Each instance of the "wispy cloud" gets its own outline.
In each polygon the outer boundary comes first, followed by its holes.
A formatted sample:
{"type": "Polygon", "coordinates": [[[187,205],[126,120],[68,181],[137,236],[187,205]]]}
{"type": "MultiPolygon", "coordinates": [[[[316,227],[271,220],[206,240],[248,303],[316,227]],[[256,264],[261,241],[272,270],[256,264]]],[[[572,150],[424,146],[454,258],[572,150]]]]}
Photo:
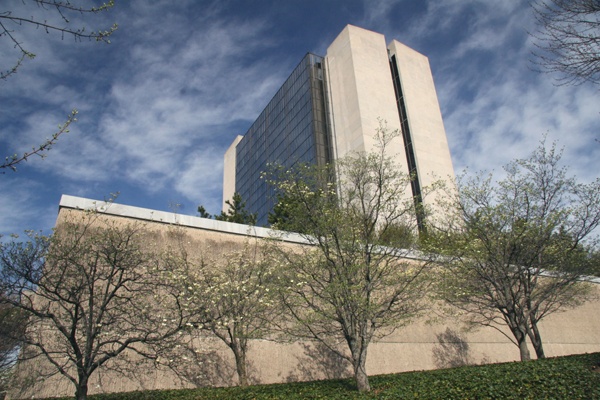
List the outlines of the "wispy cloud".
{"type": "MultiPolygon", "coordinates": [[[[253,119],[276,90],[286,74],[282,67],[268,58],[255,57],[257,53],[267,52],[274,39],[269,37],[266,22],[259,19],[216,18],[218,9],[210,7],[196,19],[182,12],[163,15],[165,7],[146,7],[138,4],[143,11],[120,34],[127,35],[127,43],[120,39],[113,45],[119,48],[114,58],[104,61],[113,74],[100,74],[95,81],[106,80],[104,91],[100,90],[102,82],[93,84],[83,93],[77,93],[74,88],[66,85],[51,86],[52,77],[39,71],[30,75],[30,82],[38,80],[37,89],[21,94],[25,99],[36,98],[45,108],[56,99],[71,99],[81,111],[78,124],[73,127],[73,134],[63,140],[46,162],[35,167],[66,179],[93,182],[117,177],[144,187],[151,193],[171,186],[182,196],[191,200],[198,192],[191,192],[189,185],[178,183],[183,175],[187,181],[201,182],[204,187],[220,187],[222,179],[222,155],[232,139],[242,132],[225,130],[236,121],[253,119]],[[212,148],[211,154],[195,149],[212,148]],[[189,159],[195,156],[204,158],[200,161],[189,159]]],[[[37,127],[56,126],[56,120],[45,111],[28,115],[25,126],[15,126],[20,132],[19,139],[13,142],[18,148],[41,140],[37,127]]],[[[52,53],[45,55],[47,62],[54,63],[55,59],[52,53]]]]}
{"type": "MultiPolygon", "coordinates": [[[[109,26],[116,21],[120,26],[110,46],[91,42],[73,43],[71,39],[30,29],[20,32],[21,38],[37,56],[14,77],[0,84],[0,149],[8,153],[25,151],[49,137],[75,106],[80,110],[79,120],[43,161],[35,160],[22,167],[17,179],[0,179],[3,189],[1,227],[37,227],[44,215],[43,224],[52,225],[60,192],[98,199],[118,190],[124,193],[119,200],[143,207],[167,207],[168,202],[186,203],[185,212],[194,214],[196,204],[203,204],[214,214],[221,205],[222,155],[236,135],[243,134],[307,50],[323,53],[345,24],[350,23],[384,33],[389,41],[394,38],[429,56],[456,169],[500,169],[501,165],[532,150],[544,134],[566,148],[564,159],[583,180],[597,175],[600,146],[594,139],[600,135],[596,88],[585,86],[556,88],[549,77],[530,71],[526,62],[533,45],[526,32],[532,28],[533,18],[527,4],[519,1],[455,0],[433,1],[392,0],[312,1],[297,4],[289,2],[224,0],[206,1],[134,1],[116,4],[114,10],[85,22],[86,26],[109,26]]],[[[10,0],[9,7],[27,7],[28,2],[10,0]]]]}
{"type": "Polygon", "coordinates": [[[40,207],[36,205],[40,198],[40,193],[43,189],[42,185],[38,182],[25,179],[13,179],[7,176],[0,176],[0,204],[2,208],[2,212],[0,212],[0,237],[15,234],[22,235],[26,229],[40,229],[40,227],[52,227],[56,219],[56,206],[51,204],[46,204],[40,207]],[[34,226],[23,225],[25,221],[33,221],[39,222],[34,226]]]}
{"type": "Polygon", "coordinates": [[[416,18],[410,26],[404,27],[398,35],[408,35],[410,41],[431,49],[428,54],[433,70],[455,167],[459,170],[468,167],[473,171],[494,169],[501,172],[501,166],[514,158],[527,156],[538,144],[545,134],[551,142],[555,140],[566,149],[562,160],[585,181],[597,177],[597,168],[590,168],[600,154],[600,147],[593,139],[598,136],[599,115],[597,105],[597,89],[589,86],[567,87],[554,87],[551,77],[539,74],[528,69],[528,59],[532,50],[532,44],[527,32],[532,30],[534,19],[528,4],[516,2],[491,3],[479,0],[461,1],[427,2],[427,11],[416,18]],[[444,42],[443,46],[436,45],[435,41],[444,42]]]}

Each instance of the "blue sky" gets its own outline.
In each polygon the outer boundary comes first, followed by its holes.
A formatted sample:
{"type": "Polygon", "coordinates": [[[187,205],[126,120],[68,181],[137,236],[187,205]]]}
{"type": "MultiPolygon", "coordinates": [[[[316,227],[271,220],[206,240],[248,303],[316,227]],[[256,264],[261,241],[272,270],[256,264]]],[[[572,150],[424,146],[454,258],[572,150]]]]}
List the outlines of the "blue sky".
{"type": "MultiPolygon", "coordinates": [[[[347,23],[385,34],[387,41],[395,38],[429,57],[438,94],[455,170],[500,171],[509,160],[528,155],[545,134],[564,148],[564,161],[583,182],[597,178],[600,165],[600,111],[597,87],[590,84],[556,87],[551,76],[533,71],[528,61],[534,46],[527,32],[535,30],[534,19],[526,1],[452,0],[309,0],[119,1],[111,11],[91,19],[75,16],[72,25],[107,28],[115,21],[119,26],[109,45],[85,41],[77,43],[68,37],[20,26],[14,32],[26,48],[38,56],[22,66],[17,74],[0,83],[0,156],[25,152],[51,135],[74,107],[79,110],[78,121],[43,160],[34,158],[19,167],[18,172],[0,175],[0,233],[6,234],[30,229],[47,231],[54,225],[61,193],[101,200],[119,191],[118,203],[192,215],[201,203],[212,213],[220,211],[224,152],[236,135],[243,134],[306,52],[322,54],[347,23]]],[[[11,10],[13,14],[40,15],[41,9],[19,0],[2,0],[0,11],[11,10]]],[[[6,69],[17,54],[4,37],[0,39],[0,68],[6,69]]],[[[52,20],[55,16],[48,14],[40,18],[52,20]]]]}

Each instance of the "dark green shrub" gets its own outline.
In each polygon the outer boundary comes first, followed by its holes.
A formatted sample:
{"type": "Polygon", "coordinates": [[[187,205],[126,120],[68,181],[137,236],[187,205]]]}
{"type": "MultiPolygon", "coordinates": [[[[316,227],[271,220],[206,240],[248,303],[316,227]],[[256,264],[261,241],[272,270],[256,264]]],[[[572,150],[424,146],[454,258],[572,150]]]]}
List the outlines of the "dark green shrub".
{"type": "Polygon", "coordinates": [[[233,400],[253,399],[257,400],[276,399],[479,399],[560,399],[600,399],[600,353],[579,355],[545,359],[535,361],[460,367],[450,369],[375,376],[371,377],[372,393],[359,395],[351,379],[254,386],[243,388],[238,387],[224,388],[204,388],[188,390],[149,391],[108,394],[90,396],[90,400],[233,400]]]}

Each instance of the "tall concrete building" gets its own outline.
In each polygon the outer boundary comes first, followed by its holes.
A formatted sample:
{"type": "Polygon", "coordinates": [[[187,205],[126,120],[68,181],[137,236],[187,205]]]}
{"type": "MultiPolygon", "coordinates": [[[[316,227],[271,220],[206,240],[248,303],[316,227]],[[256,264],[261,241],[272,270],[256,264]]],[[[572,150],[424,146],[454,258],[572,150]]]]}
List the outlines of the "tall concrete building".
{"type": "Polygon", "coordinates": [[[298,162],[320,164],[331,162],[352,152],[370,151],[375,143],[375,136],[381,120],[386,121],[388,129],[401,131],[402,135],[394,140],[388,150],[406,172],[414,174],[415,178],[411,188],[407,188],[407,195],[419,199],[423,188],[440,178],[453,179],[454,174],[448,145],[429,63],[427,57],[393,39],[387,46],[383,35],[348,24],[329,47],[324,57],[308,54],[295,69],[244,136],[238,136],[225,154],[223,202],[232,198],[234,192],[239,192],[250,211],[258,213],[257,225],[266,225],[268,212],[272,209],[275,200],[273,190],[260,176],[269,163],[278,163],[289,168],[298,162]]]}

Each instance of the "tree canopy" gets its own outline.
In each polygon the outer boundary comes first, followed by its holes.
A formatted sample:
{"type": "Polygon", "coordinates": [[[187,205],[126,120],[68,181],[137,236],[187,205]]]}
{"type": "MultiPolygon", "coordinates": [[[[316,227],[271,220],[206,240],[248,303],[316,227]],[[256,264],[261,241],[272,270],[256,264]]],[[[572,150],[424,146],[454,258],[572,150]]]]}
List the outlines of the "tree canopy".
{"type": "Polygon", "coordinates": [[[187,335],[178,337],[168,356],[172,368],[180,375],[186,375],[187,370],[196,368],[177,355],[182,355],[188,359],[189,349],[196,353],[207,352],[193,347],[193,340],[207,333],[213,334],[232,351],[240,386],[249,385],[248,360],[248,344],[251,339],[262,339],[272,337],[272,329],[278,317],[280,308],[275,297],[277,293],[273,263],[264,257],[261,246],[258,242],[247,242],[240,250],[220,251],[209,246],[202,248],[198,257],[191,257],[182,247],[171,254],[169,265],[169,280],[185,294],[186,302],[184,306],[193,317],[186,331],[187,335]]]}
{"type": "MultiPolygon", "coordinates": [[[[249,225],[255,225],[256,223],[257,214],[249,212],[246,208],[246,202],[244,201],[239,193],[235,192],[232,199],[224,201],[228,207],[227,211],[223,211],[218,215],[214,215],[214,219],[217,220],[242,224],[249,225]]],[[[203,218],[212,218],[213,216],[207,212],[204,206],[200,205],[198,209],[199,216],[203,218]]]]}
{"type": "Polygon", "coordinates": [[[537,21],[537,31],[532,34],[534,38],[537,49],[534,53],[534,64],[546,72],[555,73],[559,84],[580,84],[587,81],[600,85],[600,3],[596,0],[537,0],[532,3],[533,10],[537,21]]]}
{"type": "Polygon", "coordinates": [[[505,167],[506,177],[495,184],[490,176],[480,174],[470,179],[462,178],[459,182],[459,192],[454,198],[450,197],[442,204],[448,211],[446,219],[438,220],[428,238],[433,250],[442,254],[438,262],[442,265],[439,282],[440,296],[452,305],[465,312],[471,323],[494,327],[508,327],[513,337],[507,336],[519,347],[522,360],[530,359],[527,341],[529,337],[539,359],[544,356],[539,322],[549,315],[579,305],[588,298],[589,287],[580,282],[585,275],[592,273],[598,249],[598,238],[595,232],[600,222],[600,179],[585,185],[567,174],[567,168],[560,165],[561,153],[553,144],[549,149],[543,141],[529,158],[515,160],[505,167]]]}
{"type": "MultiPolygon", "coordinates": [[[[22,368],[29,368],[16,376],[27,378],[60,374],[73,383],[77,400],[87,398],[89,379],[102,366],[107,366],[110,360],[133,353],[144,354],[141,345],[157,343],[177,333],[186,322],[179,292],[166,284],[164,264],[149,244],[151,238],[136,224],[121,226],[113,222],[100,222],[94,212],[85,212],[82,216],[60,225],[55,234],[50,237],[30,233],[27,241],[13,241],[0,244],[0,290],[5,294],[0,300],[1,307],[10,307],[22,313],[23,330],[3,332],[9,339],[22,332],[18,339],[23,347],[19,355],[22,368]]],[[[26,394],[27,385],[20,385],[26,394]]]]}
{"type": "Polygon", "coordinates": [[[396,237],[387,233],[401,225],[417,231],[415,205],[412,196],[405,196],[405,192],[410,190],[410,176],[403,172],[386,149],[398,134],[381,127],[376,136],[378,147],[373,153],[358,153],[338,161],[335,166],[301,166],[294,170],[276,170],[270,180],[287,204],[285,227],[300,233],[311,246],[294,249],[284,246],[276,246],[271,258],[280,262],[280,297],[291,317],[289,333],[298,337],[312,339],[351,364],[359,391],[371,390],[365,364],[369,345],[375,335],[384,335],[407,323],[421,311],[428,281],[425,277],[426,261],[410,261],[403,259],[411,249],[402,249],[396,237]]]}

